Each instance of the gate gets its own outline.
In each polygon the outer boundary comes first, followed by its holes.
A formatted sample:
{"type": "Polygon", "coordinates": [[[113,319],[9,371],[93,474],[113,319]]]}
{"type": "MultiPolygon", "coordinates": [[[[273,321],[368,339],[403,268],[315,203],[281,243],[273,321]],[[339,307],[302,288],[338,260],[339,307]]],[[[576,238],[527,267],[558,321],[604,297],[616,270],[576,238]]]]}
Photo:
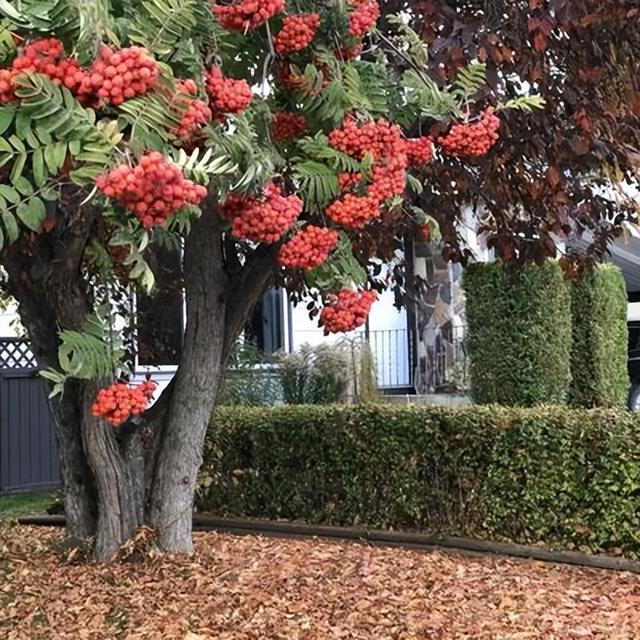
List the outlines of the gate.
{"type": "Polygon", "coordinates": [[[47,389],[45,381],[37,376],[37,364],[26,340],[15,338],[0,338],[0,493],[52,488],[60,485],[60,471],[53,423],[47,401],[47,389]]]}

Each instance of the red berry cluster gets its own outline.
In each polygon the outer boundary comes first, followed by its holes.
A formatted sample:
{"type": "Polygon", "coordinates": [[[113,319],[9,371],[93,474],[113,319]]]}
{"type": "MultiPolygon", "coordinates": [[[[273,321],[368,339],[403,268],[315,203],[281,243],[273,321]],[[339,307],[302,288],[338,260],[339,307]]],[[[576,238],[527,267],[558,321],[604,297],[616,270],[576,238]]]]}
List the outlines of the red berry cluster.
{"type": "Polygon", "coordinates": [[[305,118],[301,115],[283,112],[274,114],[271,126],[271,135],[274,141],[287,141],[304,136],[307,131],[307,123],[305,118]]]}
{"type": "Polygon", "coordinates": [[[135,386],[120,382],[115,383],[106,388],[99,390],[95,402],[91,408],[92,415],[102,418],[114,427],[118,427],[128,420],[133,415],[139,415],[146,410],[156,388],[156,383],[147,381],[135,386]]]}
{"type": "Polygon", "coordinates": [[[107,197],[115,199],[135,214],[145,228],[163,224],[170,216],[187,204],[197,205],[206,195],[207,189],[184,178],[180,168],[168,160],[159,152],[148,152],[141,157],[138,165],[134,168],[127,165],[120,165],[96,179],[96,185],[107,197]]]}
{"type": "Polygon", "coordinates": [[[363,178],[363,174],[359,172],[352,173],[348,172],[345,172],[338,175],[339,186],[340,192],[344,192],[349,191],[359,186],[363,178]]]}
{"type": "Polygon", "coordinates": [[[498,131],[500,126],[500,119],[493,113],[493,109],[489,108],[483,114],[480,120],[474,123],[460,123],[453,126],[447,135],[440,138],[439,142],[447,154],[458,157],[470,157],[483,155],[496,143],[499,137],[498,131]]]}
{"type": "Polygon", "coordinates": [[[285,17],[283,23],[283,27],[274,38],[273,42],[276,52],[280,54],[301,51],[310,45],[315,37],[316,32],[320,24],[320,16],[316,13],[301,15],[294,15],[285,17]]]}
{"type": "Polygon", "coordinates": [[[388,159],[387,164],[378,164],[373,167],[371,174],[371,178],[372,182],[368,189],[369,195],[382,201],[404,193],[406,183],[407,163],[406,155],[399,154],[388,159]]]}
{"type": "Polygon", "coordinates": [[[158,81],[159,73],[158,65],[145,48],[139,47],[130,47],[115,51],[106,45],[101,45],[98,58],[94,61],[88,73],[79,88],[80,97],[90,98],[95,95],[100,100],[114,105],[118,105],[126,100],[145,94],[155,87],[158,81]]]}
{"type": "Polygon", "coordinates": [[[13,79],[15,75],[14,71],[10,69],[0,69],[0,104],[5,104],[14,100],[15,98],[13,83],[13,79]]]}
{"type": "Polygon", "coordinates": [[[325,336],[330,333],[349,332],[361,326],[365,323],[371,308],[378,296],[375,291],[343,289],[335,295],[330,296],[321,312],[319,325],[324,327],[325,336]]]}
{"type": "Polygon", "coordinates": [[[427,242],[429,242],[431,238],[432,233],[431,226],[428,224],[427,224],[420,226],[419,231],[421,238],[427,242]]]}
{"type": "Polygon", "coordinates": [[[427,164],[432,160],[433,154],[433,143],[431,138],[427,136],[413,139],[407,139],[405,145],[405,151],[408,160],[408,164],[412,166],[418,166],[427,164]]]}
{"type": "Polygon", "coordinates": [[[192,80],[181,80],[177,83],[178,93],[175,99],[175,103],[177,110],[181,115],[181,119],[179,124],[173,132],[176,137],[184,144],[191,140],[197,133],[199,129],[207,125],[212,119],[212,112],[208,105],[203,101],[196,98],[198,91],[196,83],[192,80]]]}
{"type": "Polygon", "coordinates": [[[63,44],[55,38],[47,38],[34,41],[26,45],[18,56],[13,60],[11,68],[0,70],[0,103],[5,103],[14,99],[13,86],[15,76],[28,71],[33,71],[46,76],[58,84],[63,84],[78,97],[81,102],[88,104],[108,103],[117,105],[135,96],[145,94],[156,85],[158,78],[158,65],[143,47],[130,47],[115,52],[106,45],[101,45],[98,57],[89,69],[82,68],[75,60],[65,57],[63,44]]]}
{"type": "Polygon", "coordinates": [[[238,80],[225,77],[219,67],[212,67],[208,73],[206,79],[206,86],[210,101],[210,106],[218,118],[222,114],[239,114],[248,108],[251,103],[253,95],[249,84],[244,80],[238,80]]]}
{"type": "Polygon", "coordinates": [[[383,119],[373,122],[368,122],[360,126],[352,119],[346,119],[341,128],[333,130],[329,135],[329,142],[334,148],[360,160],[367,154],[371,154],[375,161],[398,154],[404,147],[404,139],[400,128],[383,119]]]}
{"type": "Polygon", "coordinates": [[[351,12],[349,16],[349,27],[348,31],[349,35],[359,38],[365,36],[374,26],[380,16],[380,8],[377,0],[352,0],[352,4],[356,6],[351,12]]]}
{"type": "Polygon", "coordinates": [[[338,243],[339,236],[336,231],[328,228],[309,225],[280,248],[278,260],[281,265],[289,268],[312,269],[322,264],[328,259],[329,255],[338,243]]]}
{"type": "MultiPolygon", "coordinates": [[[[408,160],[405,150],[405,140],[399,127],[384,120],[366,123],[360,126],[351,119],[347,119],[341,128],[333,131],[329,135],[329,142],[335,148],[357,159],[363,159],[367,154],[372,156],[375,162],[370,175],[370,181],[365,197],[348,194],[332,204],[326,212],[333,221],[351,228],[361,228],[372,219],[379,216],[381,202],[404,192],[408,160]]],[[[362,177],[359,173],[339,175],[339,183],[342,191],[355,188],[360,185],[362,177]]]]}
{"type": "Polygon", "coordinates": [[[64,48],[62,42],[54,38],[47,38],[34,41],[26,45],[20,54],[13,60],[11,68],[0,70],[0,103],[6,103],[15,99],[14,90],[14,79],[17,75],[29,71],[40,73],[58,84],[62,84],[76,93],[88,73],[80,67],[76,61],[65,57],[64,48]]]}
{"type": "Polygon", "coordinates": [[[376,198],[368,195],[364,196],[358,196],[348,193],[334,201],[328,208],[326,212],[328,217],[334,222],[346,228],[361,229],[366,224],[380,215],[380,201],[376,198]]]}
{"type": "Polygon", "coordinates": [[[294,195],[286,197],[282,195],[280,188],[271,182],[264,187],[262,197],[247,197],[232,193],[227,198],[220,207],[220,215],[225,219],[231,221],[231,233],[233,237],[240,240],[244,239],[256,242],[269,243],[277,242],[293,225],[302,211],[303,203],[301,199],[294,195]]]}
{"type": "Polygon", "coordinates": [[[245,31],[253,30],[265,23],[275,15],[283,11],[285,6],[285,0],[237,0],[229,5],[214,5],[212,9],[215,15],[222,26],[228,30],[245,31]]]}

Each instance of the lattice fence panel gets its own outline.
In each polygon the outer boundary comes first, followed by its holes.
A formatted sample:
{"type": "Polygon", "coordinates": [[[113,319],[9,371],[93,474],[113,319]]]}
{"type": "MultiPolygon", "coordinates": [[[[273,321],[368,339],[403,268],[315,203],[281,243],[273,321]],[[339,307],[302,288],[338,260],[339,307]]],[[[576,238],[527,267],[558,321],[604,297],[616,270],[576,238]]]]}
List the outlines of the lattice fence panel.
{"type": "Polygon", "coordinates": [[[0,369],[4,370],[9,369],[34,369],[38,366],[34,355],[32,352],[28,341],[20,338],[0,338],[0,369]]]}

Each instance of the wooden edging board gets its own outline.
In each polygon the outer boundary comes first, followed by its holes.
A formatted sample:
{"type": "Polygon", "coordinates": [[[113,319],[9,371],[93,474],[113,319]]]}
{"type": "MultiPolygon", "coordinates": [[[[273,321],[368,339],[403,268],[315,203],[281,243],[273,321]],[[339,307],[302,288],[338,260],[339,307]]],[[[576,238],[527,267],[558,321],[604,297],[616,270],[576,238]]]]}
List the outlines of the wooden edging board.
{"type": "MultiPolygon", "coordinates": [[[[446,536],[435,536],[417,532],[410,532],[316,525],[296,522],[253,519],[226,518],[204,514],[194,514],[193,521],[194,531],[216,531],[244,535],[260,535],[291,538],[320,538],[353,541],[368,544],[416,549],[433,550],[471,555],[498,555],[554,563],[559,563],[601,569],[624,571],[640,574],[640,561],[620,557],[597,555],[566,551],[555,551],[534,546],[511,543],[446,536]]],[[[20,524],[42,526],[64,526],[65,521],[64,516],[31,516],[18,519],[20,524]]]]}

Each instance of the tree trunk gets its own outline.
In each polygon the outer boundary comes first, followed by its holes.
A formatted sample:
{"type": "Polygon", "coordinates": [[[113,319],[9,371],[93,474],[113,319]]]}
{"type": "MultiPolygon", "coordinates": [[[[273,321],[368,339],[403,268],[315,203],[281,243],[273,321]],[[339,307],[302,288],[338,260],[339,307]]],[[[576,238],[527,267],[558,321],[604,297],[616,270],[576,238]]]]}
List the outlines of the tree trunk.
{"type": "Polygon", "coordinates": [[[50,402],[56,430],[56,439],[59,453],[66,520],[66,535],[77,541],[87,541],[95,535],[97,518],[95,486],[82,444],[83,418],[78,399],[83,397],[82,382],[70,381],[62,398],[57,398],[50,402]]]}
{"type": "Polygon", "coordinates": [[[223,266],[221,252],[221,238],[211,211],[207,213],[194,225],[185,249],[185,287],[187,319],[181,361],[175,378],[168,410],[162,425],[153,473],[149,509],[150,522],[155,529],[160,547],[165,551],[190,554],[192,550],[192,522],[193,500],[198,470],[201,464],[204,439],[214,405],[224,355],[226,298],[225,294],[227,281],[223,266]]]}
{"type": "Polygon", "coordinates": [[[89,411],[100,385],[93,383],[85,384],[83,400],[83,420],[82,441],[97,488],[98,519],[94,550],[95,559],[99,562],[110,560],[115,555],[122,544],[129,539],[142,522],[141,516],[142,505],[139,501],[141,496],[135,494],[132,472],[117,440],[114,429],[105,422],[94,418],[89,411]]]}
{"type": "MultiPolygon", "coordinates": [[[[160,548],[169,552],[192,553],[192,503],[206,435],[224,362],[250,311],[272,278],[277,247],[257,249],[242,265],[238,260],[231,276],[213,204],[193,226],[185,247],[184,272],[187,319],[181,361],[174,379],[158,401],[137,425],[132,421],[115,430],[89,413],[99,385],[93,381],[69,380],[62,395],[51,401],[61,462],[68,535],[76,539],[95,539],[95,560],[108,561],[143,522],[155,527],[160,548]]],[[[20,315],[40,367],[58,367],[58,329],[80,330],[93,305],[89,285],[81,269],[82,258],[92,222],[98,211],[70,208],[59,227],[32,238],[22,237],[3,254],[3,263],[8,273],[9,291],[20,304],[20,315]]]]}

